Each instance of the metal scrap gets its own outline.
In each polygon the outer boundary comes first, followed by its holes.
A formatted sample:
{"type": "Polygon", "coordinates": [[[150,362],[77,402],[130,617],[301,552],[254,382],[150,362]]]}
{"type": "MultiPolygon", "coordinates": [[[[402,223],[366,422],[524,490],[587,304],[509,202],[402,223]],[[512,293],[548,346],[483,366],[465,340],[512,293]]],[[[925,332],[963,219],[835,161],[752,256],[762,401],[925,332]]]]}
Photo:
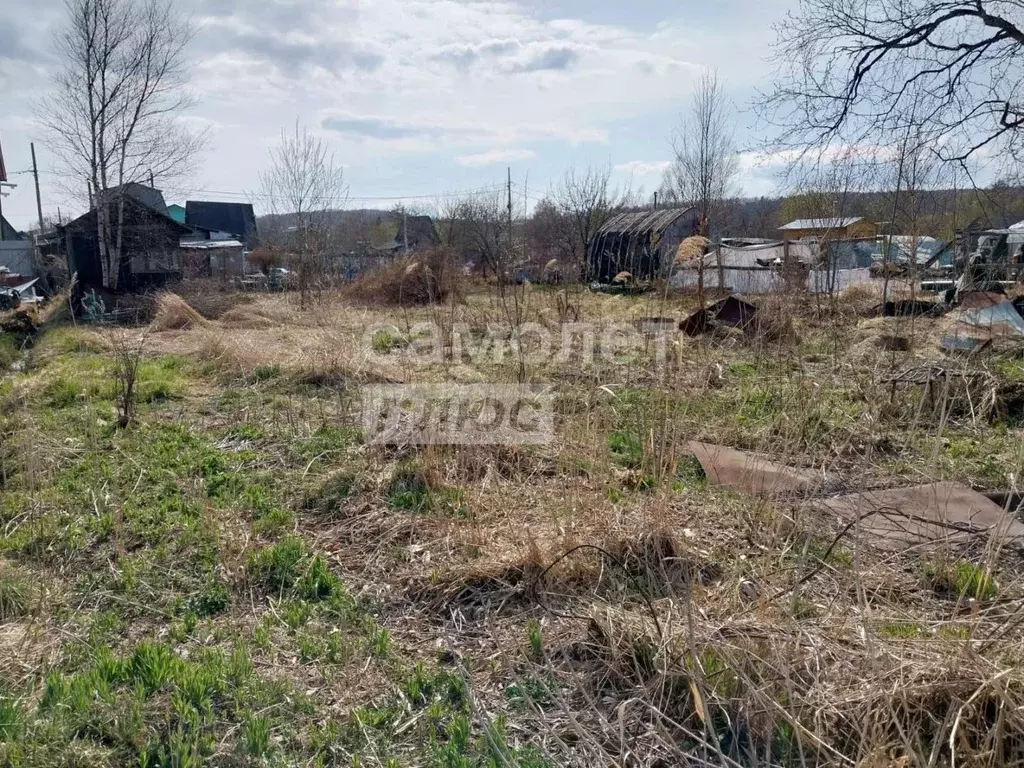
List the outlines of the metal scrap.
{"type": "Polygon", "coordinates": [[[1005,295],[994,293],[972,293],[965,296],[960,310],[957,316],[957,324],[967,329],[970,336],[974,338],[1024,337],[1024,320],[1013,303],[1005,295]]]}
{"type": "Polygon", "coordinates": [[[858,493],[815,502],[823,508],[848,521],[857,521],[858,529],[850,535],[867,535],[873,545],[886,549],[901,550],[910,545],[937,542],[964,543],[980,536],[1024,545],[1024,525],[1006,513],[1004,509],[982,495],[965,486],[950,481],[904,488],[858,493]]]}
{"type": "Polygon", "coordinates": [[[942,305],[935,302],[918,300],[897,300],[884,302],[874,308],[875,314],[885,317],[911,316],[920,317],[941,317],[946,311],[942,305]]]}
{"type": "Polygon", "coordinates": [[[753,454],[724,446],[693,441],[687,445],[701,465],[708,479],[712,484],[760,496],[769,496],[785,494],[803,494],[821,487],[827,479],[822,473],[809,469],[793,467],[761,458],[753,454]]]}
{"type": "Polygon", "coordinates": [[[739,328],[745,330],[756,327],[757,307],[743,299],[740,295],[733,294],[696,311],[680,322],[679,329],[689,335],[694,336],[702,334],[719,327],[739,328]]]}

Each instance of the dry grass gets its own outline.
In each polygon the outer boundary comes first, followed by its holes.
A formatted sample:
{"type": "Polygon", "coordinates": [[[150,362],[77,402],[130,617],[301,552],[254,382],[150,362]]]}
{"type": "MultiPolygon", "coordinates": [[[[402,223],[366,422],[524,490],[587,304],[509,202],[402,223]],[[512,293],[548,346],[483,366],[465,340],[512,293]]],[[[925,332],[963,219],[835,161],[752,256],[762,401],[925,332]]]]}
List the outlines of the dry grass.
{"type": "Polygon", "coordinates": [[[191,327],[202,327],[206,325],[206,319],[191,306],[176,294],[169,292],[162,292],[156,297],[155,304],[156,308],[151,328],[155,331],[180,330],[187,329],[191,327]]]}
{"type": "Polygon", "coordinates": [[[457,295],[458,268],[455,259],[446,250],[439,248],[432,251],[397,259],[390,265],[359,276],[343,290],[343,295],[354,301],[376,306],[412,307],[444,302],[457,295]]]}
{"type": "MultiPolygon", "coordinates": [[[[336,295],[304,312],[286,296],[263,296],[227,310],[215,321],[175,323],[150,335],[150,352],[201,358],[212,367],[185,398],[139,419],[171,420],[198,434],[214,433],[245,462],[239,474],[280,478],[281,505],[296,515],[289,528],[324,557],[394,639],[387,665],[360,660],[338,669],[299,659],[287,631],[274,635],[283,650],[260,656],[260,665],[314,693],[322,718],[345,721],[395,688],[391,670],[419,662],[456,669],[469,683],[474,726],[501,712],[508,718],[509,743],[536,746],[552,765],[996,766],[1022,764],[1024,562],[1011,547],[933,545],[892,554],[855,535],[802,500],[759,499],[707,486],[685,451],[688,439],[719,442],[828,472],[843,492],[950,478],[988,489],[1011,490],[1024,465],[1019,421],[983,411],[983,384],[947,388],[925,409],[919,387],[892,388],[885,380],[892,372],[929,362],[986,374],[1008,387],[1017,363],[999,358],[950,362],[935,347],[938,320],[862,317],[879,292],[858,287],[838,297],[776,297],[757,300],[773,332],[690,339],[672,334],[666,367],[654,366],[652,345],[629,359],[551,359],[526,365],[527,380],[556,392],[556,439],[547,446],[337,446],[321,433],[360,426],[358,383],[369,381],[518,381],[517,360],[415,365],[400,347],[375,353],[366,329],[385,322],[406,336],[420,321],[477,328],[508,323],[504,308],[492,293],[470,292],[460,304],[373,307],[336,295]],[[405,471],[443,503],[411,508],[395,502],[395,476],[405,471]],[[996,591],[982,595],[936,587],[963,574],[991,574],[996,591]],[[886,334],[910,339],[909,352],[882,351],[876,340],[886,334]]],[[[556,292],[530,286],[523,292],[523,319],[559,328],[571,304],[580,322],[628,324],[648,317],[682,318],[693,304],[662,296],[624,297],[556,292]]],[[[245,568],[247,550],[268,538],[240,513],[223,509],[223,566],[231,574],[245,568]]],[[[32,436],[34,482],[43,488],[73,446],[32,436]]],[[[253,597],[249,584],[235,587],[240,609],[217,629],[251,625],[285,606],[253,597]]],[[[402,715],[388,737],[401,744],[428,717],[401,700],[402,715]]],[[[345,763],[384,764],[389,751],[377,746],[337,748],[345,763]]],[[[399,751],[404,764],[429,763],[423,753],[399,751]]],[[[445,726],[432,724],[434,739],[446,740],[445,726]]],[[[168,299],[178,318],[192,315],[168,299]]]]}

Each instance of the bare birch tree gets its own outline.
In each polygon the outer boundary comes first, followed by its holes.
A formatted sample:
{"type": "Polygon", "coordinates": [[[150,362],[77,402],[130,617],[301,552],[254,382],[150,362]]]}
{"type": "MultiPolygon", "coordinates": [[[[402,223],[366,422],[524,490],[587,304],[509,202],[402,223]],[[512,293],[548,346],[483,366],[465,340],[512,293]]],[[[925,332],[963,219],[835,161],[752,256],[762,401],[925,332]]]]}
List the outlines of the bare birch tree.
{"type": "Polygon", "coordinates": [[[104,286],[117,291],[122,258],[122,226],[124,218],[123,185],[151,178],[168,179],[185,175],[205,136],[189,128],[180,118],[191,103],[184,51],[194,32],[188,22],[159,0],[67,0],[67,22],[56,38],[56,49],[62,64],[55,76],[53,92],[40,103],[39,116],[52,138],[53,151],[66,165],[69,177],[78,187],[87,179],[91,185],[97,220],[97,233],[104,286]]]}
{"type": "Polygon", "coordinates": [[[278,214],[281,221],[292,221],[291,226],[276,234],[276,245],[294,258],[292,265],[298,276],[302,305],[306,306],[314,276],[324,273],[324,260],[337,240],[337,216],[333,213],[347,203],[347,193],[342,166],[337,164],[325,140],[314,135],[296,121],[293,133],[282,131],[281,144],[270,152],[271,162],[269,170],[260,174],[261,195],[271,214],[278,214]]]}

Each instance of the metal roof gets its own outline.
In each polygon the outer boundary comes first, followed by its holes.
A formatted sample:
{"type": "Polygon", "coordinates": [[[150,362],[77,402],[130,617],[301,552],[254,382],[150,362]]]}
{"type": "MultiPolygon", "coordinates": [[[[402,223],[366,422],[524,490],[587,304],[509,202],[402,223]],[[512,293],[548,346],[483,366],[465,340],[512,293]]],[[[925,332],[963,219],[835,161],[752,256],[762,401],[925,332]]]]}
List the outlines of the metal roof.
{"type": "Polygon", "coordinates": [[[780,231],[791,230],[828,230],[844,228],[854,225],[858,222],[863,221],[863,217],[847,217],[839,218],[799,219],[791,222],[779,228],[780,231]]]}
{"type": "Polygon", "coordinates": [[[180,249],[191,250],[212,250],[228,248],[243,248],[245,244],[240,241],[232,239],[227,240],[218,240],[188,241],[180,244],[180,249]]]}
{"type": "Polygon", "coordinates": [[[122,196],[131,198],[168,217],[166,204],[160,190],[137,182],[129,182],[122,185],[109,188],[100,192],[99,197],[110,201],[115,201],[122,196]]]}
{"type": "Polygon", "coordinates": [[[220,231],[230,234],[247,242],[251,241],[257,234],[257,227],[252,204],[245,203],[199,201],[188,200],[186,204],[186,224],[213,231],[220,231]]]}
{"type": "Polygon", "coordinates": [[[598,235],[617,234],[621,233],[639,236],[654,232],[662,232],[693,208],[671,208],[652,211],[629,212],[619,213],[607,221],[598,231],[598,235]]]}

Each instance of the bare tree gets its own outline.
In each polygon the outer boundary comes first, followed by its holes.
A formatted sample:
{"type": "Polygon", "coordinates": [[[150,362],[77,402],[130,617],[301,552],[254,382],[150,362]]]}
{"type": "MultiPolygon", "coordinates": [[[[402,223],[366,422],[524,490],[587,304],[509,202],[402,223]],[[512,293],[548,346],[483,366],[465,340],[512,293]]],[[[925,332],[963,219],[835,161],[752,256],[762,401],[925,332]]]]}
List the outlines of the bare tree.
{"type": "Polygon", "coordinates": [[[801,0],[798,10],[777,26],[775,58],[781,70],[776,87],[759,104],[766,119],[785,128],[775,148],[804,150],[832,145],[897,145],[913,120],[921,137],[945,161],[963,161],[991,145],[1019,154],[1024,136],[1024,107],[1021,90],[1024,71],[1024,29],[1020,24],[1022,3],[1012,0],[801,0]]]}
{"type": "Polygon", "coordinates": [[[151,178],[169,179],[186,173],[205,136],[187,127],[179,117],[193,102],[186,88],[188,77],[183,52],[193,33],[189,24],[160,0],[67,0],[68,22],[56,38],[56,49],[62,63],[55,76],[53,93],[40,103],[39,116],[53,139],[53,148],[78,188],[86,178],[94,191],[98,243],[104,286],[116,291],[122,259],[122,225],[124,221],[124,184],[151,178]]]}
{"type": "MultiPolygon", "coordinates": [[[[727,102],[722,84],[714,72],[705,72],[698,80],[690,112],[682,118],[672,137],[673,163],[666,172],[663,186],[668,196],[698,210],[698,234],[708,238],[713,217],[722,209],[727,198],[734,194],[739,165],[733,142],[733,135],[728,125],[727,102]]],[[[698,261],[698,299],[703,302],[704,276],[704,259],[698,261]]]]}
{"type": "Polygon", "coordinates": [[[589,252],[599,230],[630,195],[628,191],[623,192],[610,186],[611,167],[599,168],[589,167],[582,171],[570,168],[553,192],[553,200],[566,228],[561,234],[564,250],[568,252],[571,263],[565,266],[572,268],[582,277],[589,252]]]}
{"type": "Polygon", "coordinates": [[[525,224],[525,237],[532,259],[544,265],[553,259],[557,261],[561,271],[578,264],[580,253],[580,247],[577,243],[572,224],[556,203],[549,196],[538,202],[525,224]]]}
{"type": "Polygon", "coordinates": [[[666,173],[665,186],[672,197],[699,210],[700,235],[707,237],[713,217],[726,198],[734,194],[739,167],[733,141],[733,134],[729,126],[728,105],[723,86],[715,72],[705,72],[698,80],[690,113],[683,117],[672,138],[673,163],[666,173]]]}
{"type": "Polygon", "coordinates": [[[293,133],[282,131],[281,141],[276,149],[271,150],[271,165],[268,171],[260,174],[261,195],[272,214],[277,214],[280,222],[291,221],[291,225],[282,228],[271,237],[278,241],[275,245],[295,258],[292,266],[297,272],[302,304],[306,306],[314,276],[324,271],[324,261],[337,239],[335,211],[344,206],[347,200],[347,189],[344,184],[343,167],[335,164],[334,157],[325,141],[313,135],[296,121],[293,133]]]}
{"type": "Polygon", "coordinates": [[[507,206],[500,190],[466,197],[458,201],[449,213],[455,219],[453,233],[458,232],[456,236],[464,249],[463,254],[470,254],[478,260],[481,271],[485,274],[490,273],[501,280],[510,267],[512,259],[511,236],[507,206]]]}

